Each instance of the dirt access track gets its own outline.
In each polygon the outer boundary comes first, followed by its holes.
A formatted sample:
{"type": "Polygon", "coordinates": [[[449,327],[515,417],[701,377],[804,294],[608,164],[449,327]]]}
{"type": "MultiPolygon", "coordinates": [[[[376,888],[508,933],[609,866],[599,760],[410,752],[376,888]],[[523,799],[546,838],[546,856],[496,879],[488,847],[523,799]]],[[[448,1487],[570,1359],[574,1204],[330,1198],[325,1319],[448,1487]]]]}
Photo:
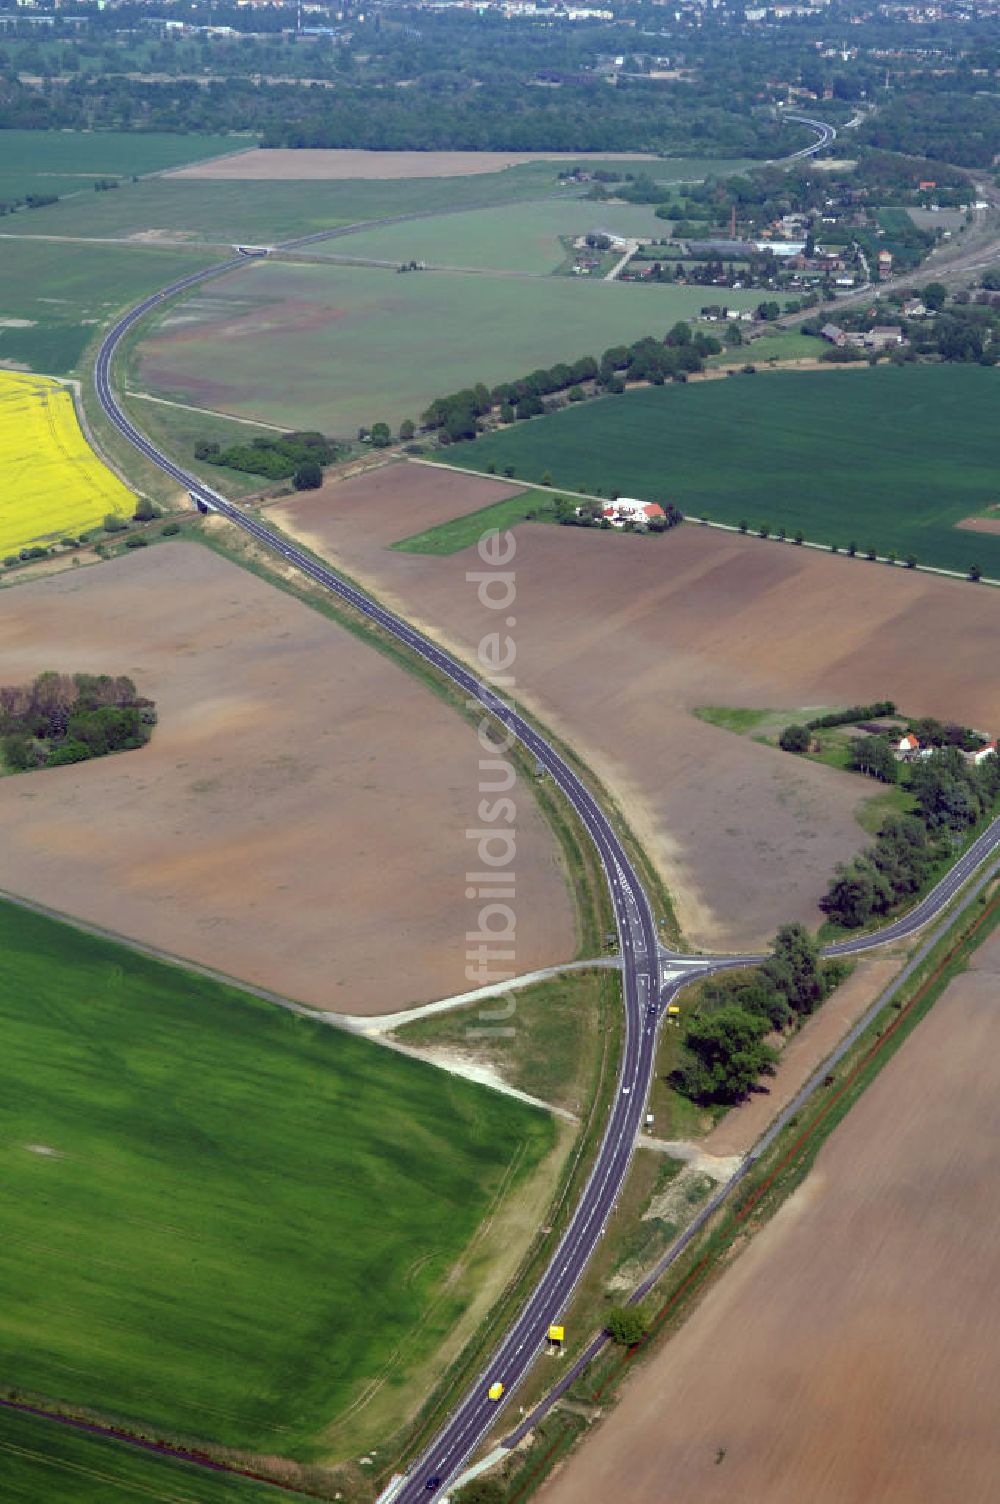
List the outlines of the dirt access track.
{"type": "Polygon", "coordinates": [[[1000,936],[995,932],[829,1139],[808,1179],[758,1235],[678,1333],[629,1379],[618,1407],[539,1497],[543,1504],[597,1504],[615,1496],[646,1504],[953,1504],[988,1504],[997,1498],[1000,1450],[996,1411],[1000,1382],[1000,1277],[995,1231],[1000,1212],[1000,1168],[994,1148],[1000,1131],[1000,936]]]}
{"type": "MultiPolygon", "coordinates": [[[[817,905],[837,862],[848,858],[867,840],[854,814],[879,786],[794,757],[694,719],[694,706],[827,707],[891,697],[913,714],[932,714],[996,731],[1000,720],[1000,684],[994,670],[1000,594],[983,587],[691,526],[655,538],[525,523],[516,529],[515,693],[580,755],[611,790],[668,881],[686,936],[696,946],[734,948],[765,943],[784,920],[819,921],[817,905]]],[[[499,482],[418,464],[400,464],[305,495],[272,511],[276,521],[469,658],[488,624],[465,573],[476,566],[474,550],[443,557],[392,552],[386,545],[509,494],[499,482]]]]}
{"type": "MultiPolygon", "coordinates": [[[[466,873],[480,865],[465,832],[480,825],[477,732],[414,677],[343,628],[198,544],[176,542],[0,592],[1,683],[22,683],[44,670],[128,673],[157,704],[159,723],[147,748],[94,762],[0,778],[0,888],[309,1004],[370,1015],[466,991],[466,931],[474,927],[479,907],[465,899],[466,873]]],[[[516,968],[522,971],[571,957],[574,950],[573,916],[554,843],[530,792],[521,785],[516,795],[516,968]]]]}
{"type": "Polygon", "coordinates": [[[645,161],[661,160],[650,154],[636,153],[519,152],[471,151],[381,151],[358,149],[260,149],[244,151],[162,173],[162,177],[227,181],[293,181],[379,180],[451,177],[487,174],[537,161],[645,161]]]}

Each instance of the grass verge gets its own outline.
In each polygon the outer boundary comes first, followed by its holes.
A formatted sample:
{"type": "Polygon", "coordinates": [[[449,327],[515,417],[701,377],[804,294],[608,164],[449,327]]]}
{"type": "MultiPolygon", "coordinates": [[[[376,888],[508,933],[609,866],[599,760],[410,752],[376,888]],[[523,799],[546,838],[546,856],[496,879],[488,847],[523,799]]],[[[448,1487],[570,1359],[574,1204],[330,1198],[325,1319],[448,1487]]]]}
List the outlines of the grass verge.
{"type": "Polygon", "coordinates": [[[616,971],[598,973],[598,1037],[600,1045],[593,1066],[591,1094],[585,1119],[569,1167],[545,1225],[540,1228],[516,1276],[495,1305],[476,1338],[428,1400],[416,1422],[405,1435],[394,1440],[391,1450],[398,1463],[418,1453],[444,1420],[458,1392],[475,1377],[489,1349],[512,1320],[523,1300],[523,1291],[537,1279],[572,1216],[591,1167],[617,1085],[617,1065],[622,1044],[623,1026],[620,977],[616,971]]]}
{"type": "Polygon", "coordinates": [[[602,1015],[601,971],[566,973],[509,994],[514,1006],[509,1015],[503,1011],[504,999],[491,999],[420,1019],[393,1030],[393,1037],[409,1047],[460,1052],[493,1068],[513,1087],[582,1117],[595,1087],[602,1015]]]}

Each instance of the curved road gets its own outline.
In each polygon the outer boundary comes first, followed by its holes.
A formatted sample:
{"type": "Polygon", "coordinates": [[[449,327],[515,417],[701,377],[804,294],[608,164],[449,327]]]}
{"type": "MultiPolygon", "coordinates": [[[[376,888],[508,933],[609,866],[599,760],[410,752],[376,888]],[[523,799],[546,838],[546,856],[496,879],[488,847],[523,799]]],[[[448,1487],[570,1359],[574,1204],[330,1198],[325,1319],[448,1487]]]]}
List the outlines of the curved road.
{"type": "MultiPolygon", "coordinates": [[[[169,298],[245,263],[238,256],[184,278],[143,300],[122,317],[105,336],[95,362],[95,391],[108,420],[140,453],[184,487],[204,507],[216,511],[432,665],[466,695],[469,703],[500,722],[548,771],[582,820],[601,858],[614,909],[620,945],[626,1028],[621,1066],[612,1108],[593,1168],[567,1229],[521,1312],[488,1363],[421,1457],[414,1463],[395,1498],[398,1504],[414,1504],[457,1477],[467,1459],[488,1433],[545,1342],[547,1327],[564,1313],[604,1229],[626,1176],[653,1074],[658,1022],[664,1005],[696,974],[748,964],[762,958],[756,955],[726,957],[680,956],[660,948],[650,905],[619,838],[597,800],[544,736],[463,664],[410,625],[173,462],[126,416],[113,390],[112,363],[122,340],[140,319],[169,298]],[[487,1387],[496,1380],[504,1383],[504,1397],[499,1405],[488,1400],[487,1387]]],[[[913,912],[875,935],[839,942],[826,950],[828,955],[853,954],[912,934],[942,909],[972,872],[1000,843],[1000,823],[998,819],[913,912]]],[[[830,134],[807,150],[816,150],[833,138],[830,134]]]]}
{"type": "Polygon", "coordinates": [[[653,1071],[660,996],[660,962],[656,930],[648,900],[616,832],[592,794],[543,736],[467,667],[401,619],[172,462],[126,417],[112,386],[112,361],[120,342],[137,321],[164,300],[241,263],[239,258],[188,277],[137,304],[107,333],[94,364],[97,395],[107,418],[138,451],[188,490],[196,501],[226,517],[320,586],[337,596],[444,674],[473,703],[504,725],[551,774],[585,825],[599,853],[609,885],[620,942],[626,1025],[622,1062],[613,1105],[592,1172],[569,1225],[528,1302],[484,1372],[413,1470],[399,1499],[426,1498],[428,1480],[454,1477],[496,1418],[498,1407],[485,1395],[488,1384],[500,1379],[509,1398],[543,1344],[549,1324],[562,1314],[604,1228],[627,1171],[653,1071]]]}

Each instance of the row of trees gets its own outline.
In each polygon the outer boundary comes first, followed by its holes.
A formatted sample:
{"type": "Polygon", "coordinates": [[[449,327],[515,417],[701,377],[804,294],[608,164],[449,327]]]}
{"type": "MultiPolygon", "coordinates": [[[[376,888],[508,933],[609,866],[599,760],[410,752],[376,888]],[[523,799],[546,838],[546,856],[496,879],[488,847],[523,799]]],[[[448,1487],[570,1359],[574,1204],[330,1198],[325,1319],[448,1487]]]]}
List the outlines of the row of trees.
{"type": "Polygon", "coordinates": [[[154,702],[138,696],[135,684],[129,677],[45,672],[29,684],[0,688],[0,744],[7,767],[14,771],[71,763],[141,746],[149,739],[156,717],[154,702]]]}
{"type": "Polygon", "coordinates": [[[711,978],[703,984],[697,1012],[686,1027],[681,1060],[671,1080],[682,1093],[702,1105],[729,1104],[743,1099],[754,1088],[762,1074],[772,1073],[778,1054],[765,1038],[775,1030],[785,1031],[813,1012],[847,974],[843,962],[822,962],[816,941],[800,923],[784,925],[775,938],[772,955],[759,969],[711,978]]]}
{"type": "Polygon", "coordinates": [[[994,755],[977,766],[966,761],[958,747],[949,746],[910,766],[909,786],[917,806],[912,814],[891,816],[881,828],[874,844],[849,863],[840,865],[821,906],[832,921],[849,928],[858,928],[889,914],[921,889],[933,871],[952,854],[954,849],[1000,800],[1000,765],[994,755]]]}
{"type": "Polygon", "coordinates": [[[686,379],[687,375],[702,370],[705,358],[722,350],[719,341],[678,321],[662,339],[649,335],[627,345],[610,346],[599,359],[587,355],[571,363],[560,362],[549,368],[540,368],[519,379],[488,387],[485,382],[433,400],[421,417],[422,428],[436,433],[440,441],[446,443],[475,438],[486,418],[498,408],[500,422],[509,423],[538,416],[562,404],[558,397],[563,392],[570,403],[585,400],[588,394],[583,384],[587,383],[591,392],[622,392],[627,382],[647,381],[661,385],[668,379],[686,379]]]}

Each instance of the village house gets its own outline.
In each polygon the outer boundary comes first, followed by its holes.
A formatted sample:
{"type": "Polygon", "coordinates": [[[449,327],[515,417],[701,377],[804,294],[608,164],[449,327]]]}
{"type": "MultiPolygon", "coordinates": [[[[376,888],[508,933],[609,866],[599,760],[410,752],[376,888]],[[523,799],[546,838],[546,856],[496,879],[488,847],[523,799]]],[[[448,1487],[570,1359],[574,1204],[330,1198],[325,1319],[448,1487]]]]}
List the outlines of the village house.
{"type": "Polygon", "coordinates": [[[878,350],[894,346],[902,346],[906,343],[901,326],[876,326],[864,335],[864,343],[867,348],[878,350]]]}
{"type": "Polygon", "coordinates": [[[998,741],[995,739],[987,745],[979,749],[972,754],[972,760],[974,765],[978,766],[990,757],[996,757],[998,754],[998,741]]]}
{"type": "MultiPolygon", "coordinates": [[[[602,518],[610,523],[612,527],[623,528],[628,524],[640,527],[647,527],[654,519],[665,518],[664,508],[656,503],[650,503],[634,498],[622,497],[605,505],[601,511],[602,518]]],[[[584,508],[576,506],[575,511],[578,516],[582,514],[584,508]]]]}
{"type": "Polygon", "coordinates": [[[847,337],[844,330],[832,323],[827,323],[820,330],[821,337],[837,347],[841,348],[845,345],[847,337]]]}

